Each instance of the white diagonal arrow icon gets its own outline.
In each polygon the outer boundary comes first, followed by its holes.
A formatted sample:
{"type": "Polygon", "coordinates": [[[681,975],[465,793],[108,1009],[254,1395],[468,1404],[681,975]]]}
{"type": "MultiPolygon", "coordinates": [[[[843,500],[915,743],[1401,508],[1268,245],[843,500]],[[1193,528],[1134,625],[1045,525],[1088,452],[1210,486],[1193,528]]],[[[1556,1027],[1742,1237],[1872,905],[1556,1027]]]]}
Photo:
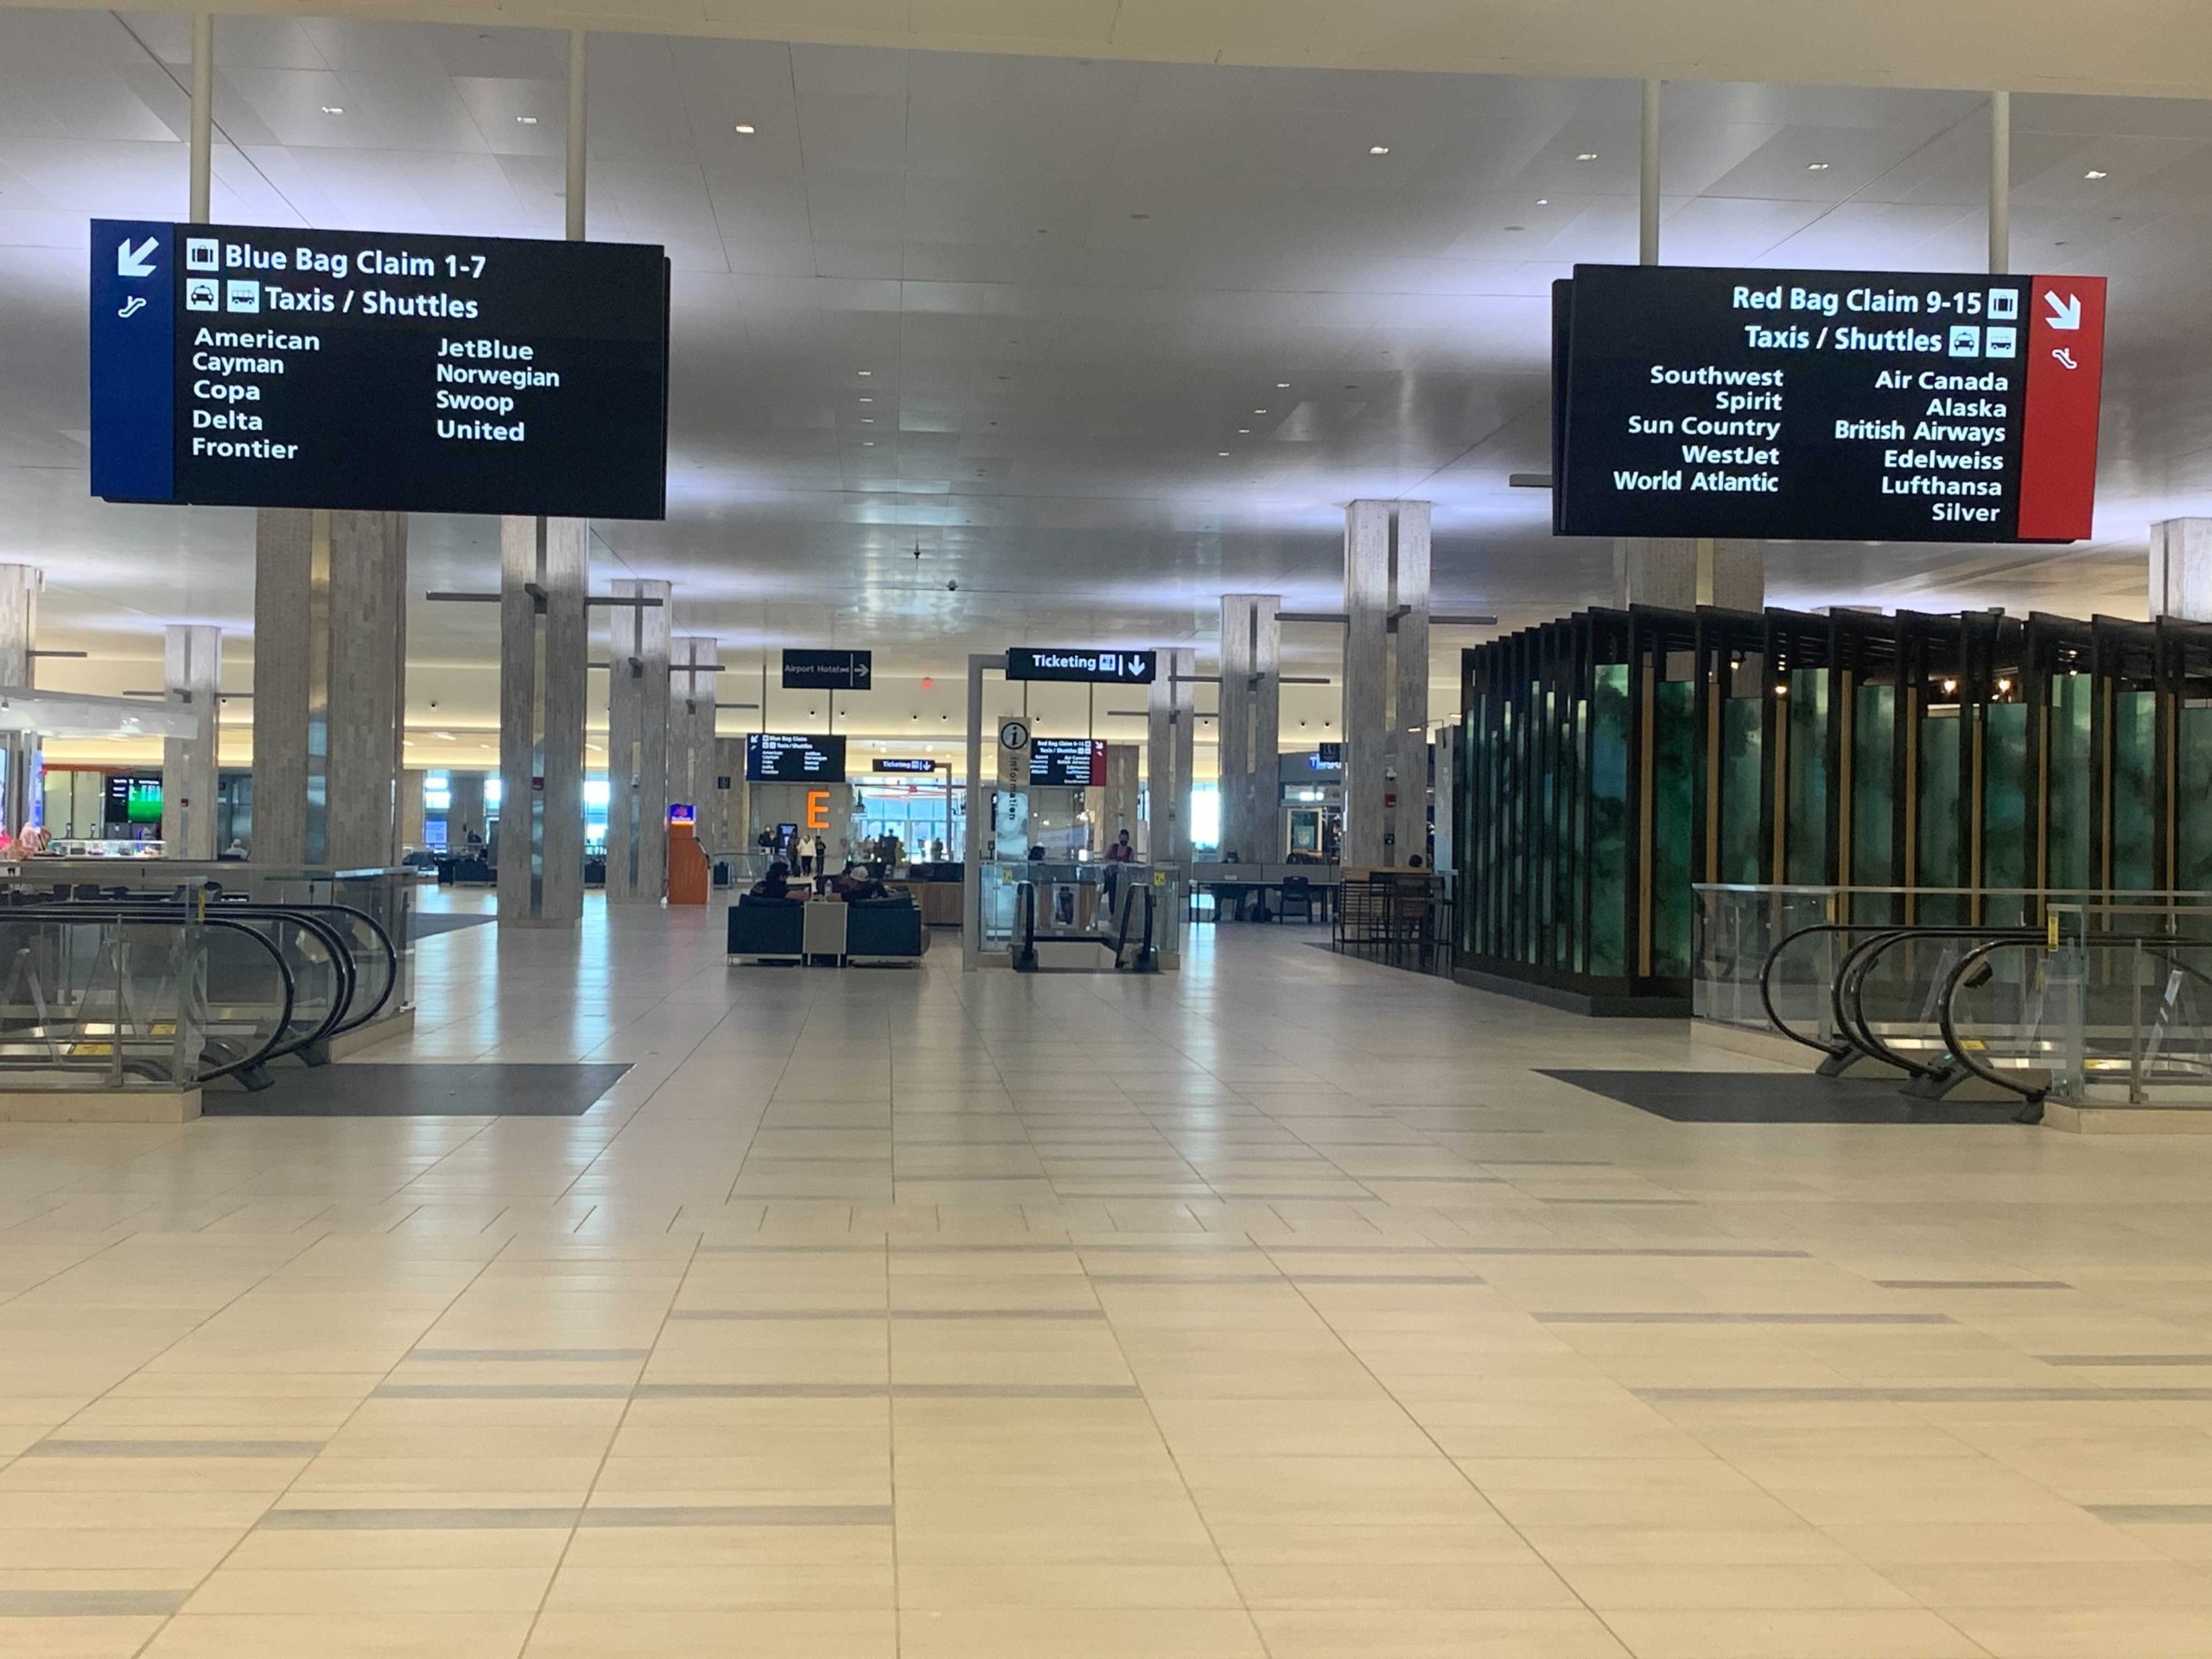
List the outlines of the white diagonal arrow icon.
{"type": "Polygon", "coordinates": [[[2082,326],[2082,306],[2080,298],[2075,295],[2063,298],[2054,290],[2046,290],[2044,297],[2051,314],[2046,321],[2053,330],[2079,330],[2082,326]]]}
{"type": "Polygon", "coordinates": [[[124,277],[139,277],[154,274],[154,267],[148,261],[158,245],[156,237],[149,236],[141,245],[134,248],[128,236],[118,245],[117,255],[118,276],[124,277]]]}

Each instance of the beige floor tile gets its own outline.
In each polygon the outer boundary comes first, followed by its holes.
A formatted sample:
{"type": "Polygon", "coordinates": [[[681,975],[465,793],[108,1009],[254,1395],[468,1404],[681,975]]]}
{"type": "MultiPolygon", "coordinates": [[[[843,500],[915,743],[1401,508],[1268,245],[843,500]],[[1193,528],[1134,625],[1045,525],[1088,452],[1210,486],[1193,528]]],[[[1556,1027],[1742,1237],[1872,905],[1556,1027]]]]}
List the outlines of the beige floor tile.
{"type": "Polygon", "coordinates": [[[900,1615],[899,1659],[1032,1659],[1048,1653],[1057,1659],[1266,1659],[1266,1651],[1250,1618],[1241,1611],[1227,1609],[1141,1610],[1079,1607],[1065,1609],[982,1608],[957,1611],[912,1611],[900,1615]]]}
{"type": "Polygon", "coordinates": [[[1628,1659],[1628,1651],[1594,1615],[1580,1610],[1362,1611],[1352,1611],[1294,1612],[1261,1611],[1255,1615],[1272,1659],[1628,1659]]]}
{"type": "Polygon", "coordinates": [[[351,1562],[341,1567],[266,1569],[226,1564],[203,1581],[182,1611],[184,1616],[223,1615],[377,1613],[400,1607],[417,1614],[531,1612],[538,1606],[551,1575],[550,1567],[372,1567],[351,1562]]]}
{"type": "Polygon", "coordinates": [[[143,1650],[145,1659],[295,1659],[311,1653],[321,1659],[512,1659],[519,1653],[531,1624],[528,1613],[432,1614],[342,1612],[244,1615],[179,1615],[168,1622],[143,1650]]]}
{"type": "Polygon", "coordinates": [[[890,1561],[838,1563],[758,1561],[744,1563],[726,1560],[658,1565],[638,1561],[598,1566],[564,1562],[545,1601],[549,1611],[601,1612],[628,1610],[642,1613],[684,1610],[778,1610],[808,1611],[889,1609],[893,1605],[893,1578],[890,1561]]]}
{"type": "Polygon", "coordinates": [[[1732,1610],[1708,1606],[1693,1611],[1615,1610],[1605,1614],[1607,1624],[1638,1659],[1980,1659],[1985,1650],[1958,1629],[1933,1612],[1917,1609],[1732,1610]]]}

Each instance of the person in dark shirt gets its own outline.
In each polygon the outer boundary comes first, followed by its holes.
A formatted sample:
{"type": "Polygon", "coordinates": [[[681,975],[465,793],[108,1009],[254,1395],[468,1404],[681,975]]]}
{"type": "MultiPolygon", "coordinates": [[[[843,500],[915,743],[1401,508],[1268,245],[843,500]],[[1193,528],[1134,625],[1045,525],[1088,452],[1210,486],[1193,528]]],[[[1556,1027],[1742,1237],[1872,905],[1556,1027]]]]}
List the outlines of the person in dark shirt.
{"type": "Polygon", "coordinates": [[[767,899],[787,899],[790,895],[789,867],[780,860],[771,863],[766,874],[749,891],[749,896],[767,899]]]}

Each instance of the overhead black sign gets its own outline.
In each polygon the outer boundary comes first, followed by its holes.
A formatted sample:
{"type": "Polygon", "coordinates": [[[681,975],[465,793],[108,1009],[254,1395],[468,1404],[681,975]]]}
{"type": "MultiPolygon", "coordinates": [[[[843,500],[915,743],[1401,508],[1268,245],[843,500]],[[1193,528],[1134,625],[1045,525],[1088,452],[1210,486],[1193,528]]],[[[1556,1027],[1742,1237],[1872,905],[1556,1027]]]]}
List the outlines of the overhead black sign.
{"type": "Polygon", "coordinates": [[[1107,744],[1103,741],[1032,737],[1029,776],[1032,785],[1086,787],[1103,785],[1105,781],[1107,744]]]}
{"type": "Polygon", "coordinates": [[[1085,650],[1055,648],[1014,648],[1007,650],[1006,676],[1010,680],[1076,682],[1134,684],[1152,683],[1155,677],[1157,654],[1152,651],[1085,650]]]}
{"type": "Polygon", "coordinates": [[[1637,537],[1989,542],[2081,539],[2091,532],[2106,284],[2088,277],[1580,266],[1554,289],[1554,527],[1558,534],[1637,537]]]}
{"type": "Polygon", "coordinates": [[[1340,741],[1321,741],[1318,744],[1314,760],[1316,766],[1341,766],[1343,761],[1342,745],[1340,741]]]}
{"type": "Polygon", "coordinates": [[[826,650],[785,648],[782,652],[782,687],[790,690],[869,690],[872,683],[872,652],[864,650],[826,650]]]}
{"type": "Polygon", "coordinates": [[[934,758],[912,757],[877,757],[873,760],[872,770],[878,773],[926,774],[936,772],[939,765],[934,758]]]}
{"type": "Polygon", "coordinates": [[[92,486],[94,495],[124,501],[658,519],[664,517],[669,281],[664,251],[655,246],[345,231],[308,231],[94,219],[92,224],[92,486]]]}
{"type": "Polygon", "coordinates": [[[753,781],[807,783],[841,783],[846,779],[845,737],[837,734],[822,735],[751,734],[747,736],[747,778],[753,781]]]}

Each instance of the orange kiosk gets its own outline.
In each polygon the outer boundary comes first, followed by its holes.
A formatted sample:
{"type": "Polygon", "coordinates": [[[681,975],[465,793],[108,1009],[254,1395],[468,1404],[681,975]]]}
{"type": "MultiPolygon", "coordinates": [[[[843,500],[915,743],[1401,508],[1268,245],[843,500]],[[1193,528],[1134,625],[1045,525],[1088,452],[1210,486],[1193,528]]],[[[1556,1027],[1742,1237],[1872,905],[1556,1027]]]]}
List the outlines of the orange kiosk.
{"type": "Polygon", "coordinates": [[[696,809],[692,804],[672,804],[668,807],[667,901],[671,906],[684,905],[705,906],[709,899],[710,874],[706,851],[698,844],[696,833],[696,809]]]}

